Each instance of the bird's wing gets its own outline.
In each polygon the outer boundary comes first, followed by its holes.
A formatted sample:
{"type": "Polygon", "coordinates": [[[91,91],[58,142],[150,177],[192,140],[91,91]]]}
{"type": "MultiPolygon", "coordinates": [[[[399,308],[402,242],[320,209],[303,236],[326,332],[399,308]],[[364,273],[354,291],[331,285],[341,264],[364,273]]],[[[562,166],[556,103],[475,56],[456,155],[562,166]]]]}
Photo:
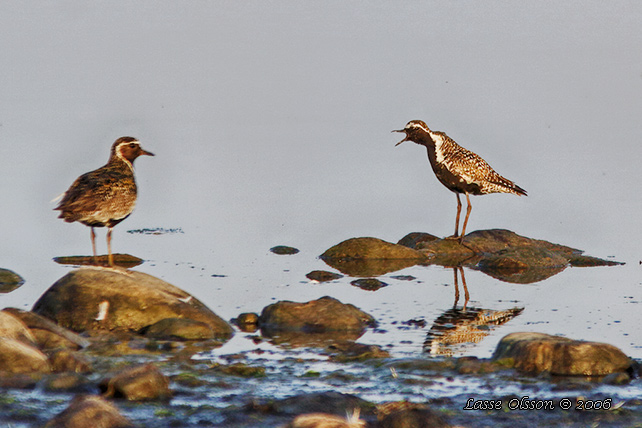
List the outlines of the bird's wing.
{"type": "Polygon", "coordinates": [[[98,205],[114,197],[117,189],[116,184],[124,179],[123,174],[118,171],[99,169],[82,175],[76,179],[64,195],[60,203],[56,209],[63,211],[78,208],[89,211],[96,209],[98,205]]]}

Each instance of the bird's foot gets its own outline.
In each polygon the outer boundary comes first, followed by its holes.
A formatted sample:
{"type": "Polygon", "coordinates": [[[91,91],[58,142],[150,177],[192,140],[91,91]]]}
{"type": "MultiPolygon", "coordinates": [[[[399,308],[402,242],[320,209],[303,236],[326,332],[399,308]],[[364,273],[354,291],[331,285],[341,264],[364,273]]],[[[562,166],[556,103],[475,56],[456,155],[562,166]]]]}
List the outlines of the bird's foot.
{"type": "Polygon", "coordinates": [[[453,234],[455,235],[448,236],[443,239],[448,240],[460,240],[460,243],[463,238],[457,234],[453,234]]]}

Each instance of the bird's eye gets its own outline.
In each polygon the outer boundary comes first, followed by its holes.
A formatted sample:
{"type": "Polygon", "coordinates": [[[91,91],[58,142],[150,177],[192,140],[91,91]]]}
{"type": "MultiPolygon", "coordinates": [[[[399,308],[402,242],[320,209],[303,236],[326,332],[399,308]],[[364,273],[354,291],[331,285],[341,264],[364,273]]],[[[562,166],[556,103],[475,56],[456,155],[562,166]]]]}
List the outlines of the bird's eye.
{"type": "Polygon", "coordinates": [[[134,147],[135,149],[136,145],[135,143],[131,143],[130,142],[129,147],[133,149],[134,147]]]}

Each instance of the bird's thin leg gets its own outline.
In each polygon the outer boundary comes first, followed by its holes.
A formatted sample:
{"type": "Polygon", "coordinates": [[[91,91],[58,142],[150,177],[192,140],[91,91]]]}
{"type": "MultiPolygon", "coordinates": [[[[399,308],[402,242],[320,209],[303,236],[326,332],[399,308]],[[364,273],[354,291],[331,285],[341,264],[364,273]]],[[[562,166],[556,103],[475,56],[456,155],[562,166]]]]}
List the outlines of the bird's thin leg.
{"type": "Polygon", "coordinates": [[[456,220],[455,231],[454,235],[450,236],[445,239],[455,239],[459,238],[458,231],[459,222],[462,205],[459,195],[459,193],[455,192],[455,193],[457,200],[457,209],[456,220]]]}
{"type": "Polygon", "coordinates": [[[454,279],[455,293],[455,301],[453,307],[455,310],[459,299],[458,276],[457,278],[457,268],[453,268],[454,279]]]}
{"type": "Polygon", "coordinates": [[[109,266],[114,266],[113,253],[112,255],[111,243],[112,229],[113,228],[109,227],[107,233],[107,239],[108,255],[109,266]]]}
{"type": "Polygon", "coordinates": [[[94,227],[90,227],[90,233],[92,244],[93,255],[93,259],[94,263],[97,263],[97,256],[95,240],[96,235],[95,234],[94,227]]]}
{"type": "Polygon", "coordinates": [[[462,243],[464,238],[467,225],[467,224],[472,207],[469,197],[469,193],[466,193],[467,203],[467,210],[466,215],[463,226],[461,235],[460,236],[460,243],[462,243]]]}
{"type": "Polygon", "coordinates": [[[465,301],[463,307],[464,312],[466,309],[467,304],[469,300],[469,293],[465,279],[463,267],[459,266],[461,267],[456,268],[459,270],[464,290],[465,297],[465,301]]]}

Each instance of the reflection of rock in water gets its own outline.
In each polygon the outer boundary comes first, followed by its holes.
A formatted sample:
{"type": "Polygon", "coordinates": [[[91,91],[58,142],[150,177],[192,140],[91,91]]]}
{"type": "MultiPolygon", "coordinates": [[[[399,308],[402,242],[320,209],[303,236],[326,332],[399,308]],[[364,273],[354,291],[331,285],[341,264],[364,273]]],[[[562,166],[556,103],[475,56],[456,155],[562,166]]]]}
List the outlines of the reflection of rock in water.
{"type": "Polygon", "coordinates": [[[459,309],[453,308],[445,312],[437,318],[428,333],[424,346],[424,351],[437,355],[453,355],[458,349],[463,347],[467,344],[480,342],[485,337],[496,327],[505,323],[520,314],[524,308],[514,308],[500,311],[478,308],[459,309]],[[464,345],[459,347],[455,345],[464,345]]]}

